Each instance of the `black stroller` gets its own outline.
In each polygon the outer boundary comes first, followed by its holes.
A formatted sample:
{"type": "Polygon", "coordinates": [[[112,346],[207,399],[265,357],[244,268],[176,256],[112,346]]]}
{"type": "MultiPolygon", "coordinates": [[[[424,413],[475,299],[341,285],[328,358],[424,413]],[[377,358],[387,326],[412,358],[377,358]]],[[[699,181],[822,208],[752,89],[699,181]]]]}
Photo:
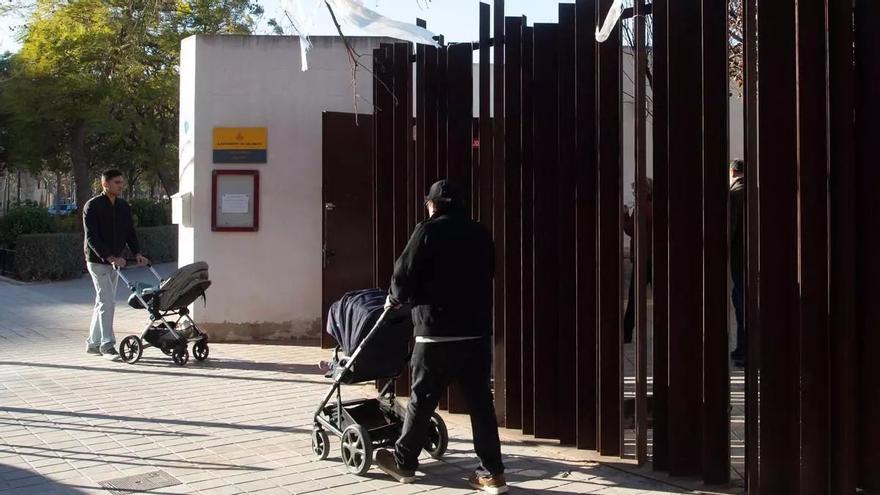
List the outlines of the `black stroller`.
{"type": "Polygon", "coordinates": [[[128,300],[128,304],[135,309],[146,309],[149,314],[149,321],[141,335],[128,335],[119,344],[119,355],[124,362],[134,364],[141,358],[144,348],[151,346],[158,348],[165,354],[171,356],[175,364],[182,366],[189,361],[188,343],[193,343],[193,355],[199,361],[206,360],[209,354],[208,336],[197,328],[189,313],[188,306],[200,297],[204,297],[205,291],[212,284],[208,277],[208,264],[203,262],[197,262],[177,269],[168,279],[163,280],[151,265],[146,265],[158,281],[157,285],[129,281],[119,268],[117,272],[132,293],[128,300]]]}
{"type": "MultiPolygon", "coordinates": [[[[315,413],[312,437],[312,450],[321,461],[329,455],[328,431],[341,439],[342,460],[350,473],[363,476],[370,468],[373,458],[373,449],[392,446],[400,436],[406,410],[396,400],[394,391],[395,379],[405,368],[410,356],[409,344],[414,330],[409,308],[405,307],[398,310],[383,310],[386,293],[378,288],[349,293],[331,306],[328,317],[327,330],[338,342],[331,367],[326,376],[333,379],[333,383],[315,413]],[[366,382],[386,379],[377,398],[341,401],[341,385],[366,382]],[[341,349],[346,356],[338,357],[341,349]]],[[[448,444],[447,427],[438,413],[432,416],[428,440],[423,450],[437,460],[444,455],[448,444]]]]}

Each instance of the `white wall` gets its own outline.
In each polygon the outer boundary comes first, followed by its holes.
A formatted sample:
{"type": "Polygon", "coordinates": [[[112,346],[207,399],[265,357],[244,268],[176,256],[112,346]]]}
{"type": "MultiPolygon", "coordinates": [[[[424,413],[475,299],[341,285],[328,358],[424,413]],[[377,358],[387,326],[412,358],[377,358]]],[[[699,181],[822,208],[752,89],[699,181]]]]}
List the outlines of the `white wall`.
{"type": "MultiPolygon", "coordinates": [[[[313,37],[309,72],[301,72],[298,38],[275,36],[194,36],[181,42],[180,191],[192,193],[192,228],[180,227],[179,261],[182,265],[199,259],[209,263],[213,286],[208,290],[206,307],[199,301],[194,306],[194,319],[217,340],[252,340],[315,337],[320,333],[321,307],[322,165],[322,111],[353,111],[350,65],[344,46],[337,37],[313,37]],[[255,169],[260,171],[260,219],[258,232],[211,232],[211,178],[214,169],[255,169]],[[268,164],[212,164],[212,129],[216,127],[268,127],[268,164]]],[[[370,68],[372,50],[383,38],[353,38],[349,40],[363,57],[363,63],[370,68]]],[[[362,71],[359,78],[360,112],[370,113],[372,92],[369,75],[362,71]]]]}

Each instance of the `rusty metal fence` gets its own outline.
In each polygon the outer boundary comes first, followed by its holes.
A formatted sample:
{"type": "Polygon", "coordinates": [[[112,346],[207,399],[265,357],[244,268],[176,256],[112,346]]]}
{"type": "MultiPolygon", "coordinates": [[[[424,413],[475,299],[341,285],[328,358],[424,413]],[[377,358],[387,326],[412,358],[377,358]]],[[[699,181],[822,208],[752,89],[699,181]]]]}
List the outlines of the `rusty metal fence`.
{"type": "MultiPolygon", "coordinates": [[[[505,17],[503,0],[494,0],[494,12],[481,3],[479,41],[434,47],[388,44],[374,51],[374,275],[382,286],[414,225],[425,218],[421,197],[434,179],[451,178],[467,190],[472,216],[493,231],[497,250],[498,274],[495,284],[495,401],[504,426],[610,456],[623,456],[622,207],[624,145],[636,150],[636,345],[635,458],[674,476],[699,476],[706,484],[726,484],[730,475],[730,378],[728,320],[727,164],[729,160],[728,0],[636,0],[623,16],[633,18],[636,47],[623,47],[620,24],[605,43],[596,43],[594,33],[613,0],[579,0],[559,5],[559,23],[529,25],[524,17],[505,17]],[[630,49],[635,61],[635,141],[623,143],[622,55],[630,49]],[[653,238],[646,235],[646,159],[653,158],[653,238]],[[647,327],[648,257],[653,260],[653,326],[647,327]],[[477,123],[474,114],[473,51],[479,51],[477,123]],[[649,68],[652,81],[652,122],[647,126],[646,81],[649,68]],[[654,32],[646,34],[645,17],[652,16],[654,32]],[[647,132],[653,132],[653,148],[646,147],[647,132]],[[651,399],[650,444],[647,403],[651,399]]],[[[880,372],[872,366],[872,353],[880,348],[880,285],[880,215],[873,197],[880,178],[873,145],[880,133],[880,7],[874,0],[744,0],[744,77],[747,244],[746,484],[750,494],[848,494],[880,487],[880,372]]],[[[466,412],[460,395],[452,389],[440,406],[452,412],[466,412]]],[[[405,395],[409,385],[402,379],[398,392],[405,395]]]]}

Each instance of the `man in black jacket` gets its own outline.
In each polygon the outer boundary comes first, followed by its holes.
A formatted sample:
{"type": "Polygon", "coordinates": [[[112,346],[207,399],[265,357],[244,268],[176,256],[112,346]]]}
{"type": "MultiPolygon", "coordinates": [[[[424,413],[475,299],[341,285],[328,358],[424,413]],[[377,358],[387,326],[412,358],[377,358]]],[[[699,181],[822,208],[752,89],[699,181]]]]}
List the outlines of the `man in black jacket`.
{"type": "Polygon", "coordinates": [[[124,200],[118,197],[124,188],[124,180],[119,170],[108,170],[102,174],[103,193],[92,198],[85,204],[83,211],[84,237],[84,252],[87,264],[96,292],[96,300],[87,341],[87,353],[101,355],[112,360],[118,359],[113,328],[113,321],[115,306],[115,299],[118,277],[113,267],[123,268],[127,262],[122,256],[126,244],[135,255],[139,266],[148,263],[147,259],[140,254],[130,207],[124,200]]]}
{"type": "Polygon", "coordinates": [[[402,433],[393,453],[387,450],[377,452],[377,463],[382,470],[404,483],[414,481],[419,455],[428,440],[430,420],[448,384],[455,381],[461,388],[470,413],[475,449],[482,465],[469,479],[470,486],[491,493],[507,492],[490,381],[492,365],[492,303],[494,267],[494,246],[489,234],[484,227],[468,218],[458,189],[450,181],[442,180],[431,186],[426,202],[430,218],[417,226],[396,264],[386,307],[397,307],[402,303],[411,305],[416,339],[412,357],[412,392],[402,433]]]}
{"type": "Polygon", "coordinates": [[[744,319],[744,218],[744,182],[745,164],[743,160],[737,159],[730,163],[729,219],[730,261],[732,286],[732,296],[737,325],[737,345],[731,356],[737,366],[744,367],[746,354],[746,341],[744,319]]]}

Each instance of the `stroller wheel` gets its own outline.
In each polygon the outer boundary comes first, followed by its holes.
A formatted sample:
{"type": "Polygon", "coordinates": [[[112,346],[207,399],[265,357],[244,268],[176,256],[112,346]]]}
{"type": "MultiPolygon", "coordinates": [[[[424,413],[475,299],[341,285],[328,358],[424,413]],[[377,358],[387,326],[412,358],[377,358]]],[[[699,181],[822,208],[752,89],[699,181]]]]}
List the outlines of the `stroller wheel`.
{"type": "Polygon", "coordinates": [[[179,366],[184,366],[188,362],[189,356],[188,348],[184,344],[184,346],[175,347],[172,351],[172,358],[175,364],[179,366]]]}
{"type": "Polygon", "coordinates": [[[441,459],[446,451],[448,444],[448,431],[444,421],[440,415],[435,412],[430,419],[430,425],[428,434],[428,438],[424,447],[425,452],[435,459],[441,459]]]}
{"type": "Polygon", "coordinates": [[[372,446],[368,431],[362,425],[352,425],[344,429],[341,442],[342,452],[342,458],[349,472],[356,475],[362,475],[366,474],[370,467],[372,462],[372,446]]]}
{"type": "Polygon", "coordinates": [[[129,364],[134,364],[141,358],[143,350],[143,345],[139,337],[135,335],[129,335],[122,340],[119,349],[120,358],[125,362],[129,364]]]}
{"type": "Polygon", "coordinates": [[[197,361],[203,361],[208,358],[209,354],[209,347],[206,341],[202,340],[193,344],[193,355],[197,361]]]}
{"type": "Polygon", "coordinates": [[[322,429],[315,427],[312,432],[312,448],[313,452],[318,458],[320,460],[326,459],[329,453],[329,439],[327,433],[322,429]]]}

